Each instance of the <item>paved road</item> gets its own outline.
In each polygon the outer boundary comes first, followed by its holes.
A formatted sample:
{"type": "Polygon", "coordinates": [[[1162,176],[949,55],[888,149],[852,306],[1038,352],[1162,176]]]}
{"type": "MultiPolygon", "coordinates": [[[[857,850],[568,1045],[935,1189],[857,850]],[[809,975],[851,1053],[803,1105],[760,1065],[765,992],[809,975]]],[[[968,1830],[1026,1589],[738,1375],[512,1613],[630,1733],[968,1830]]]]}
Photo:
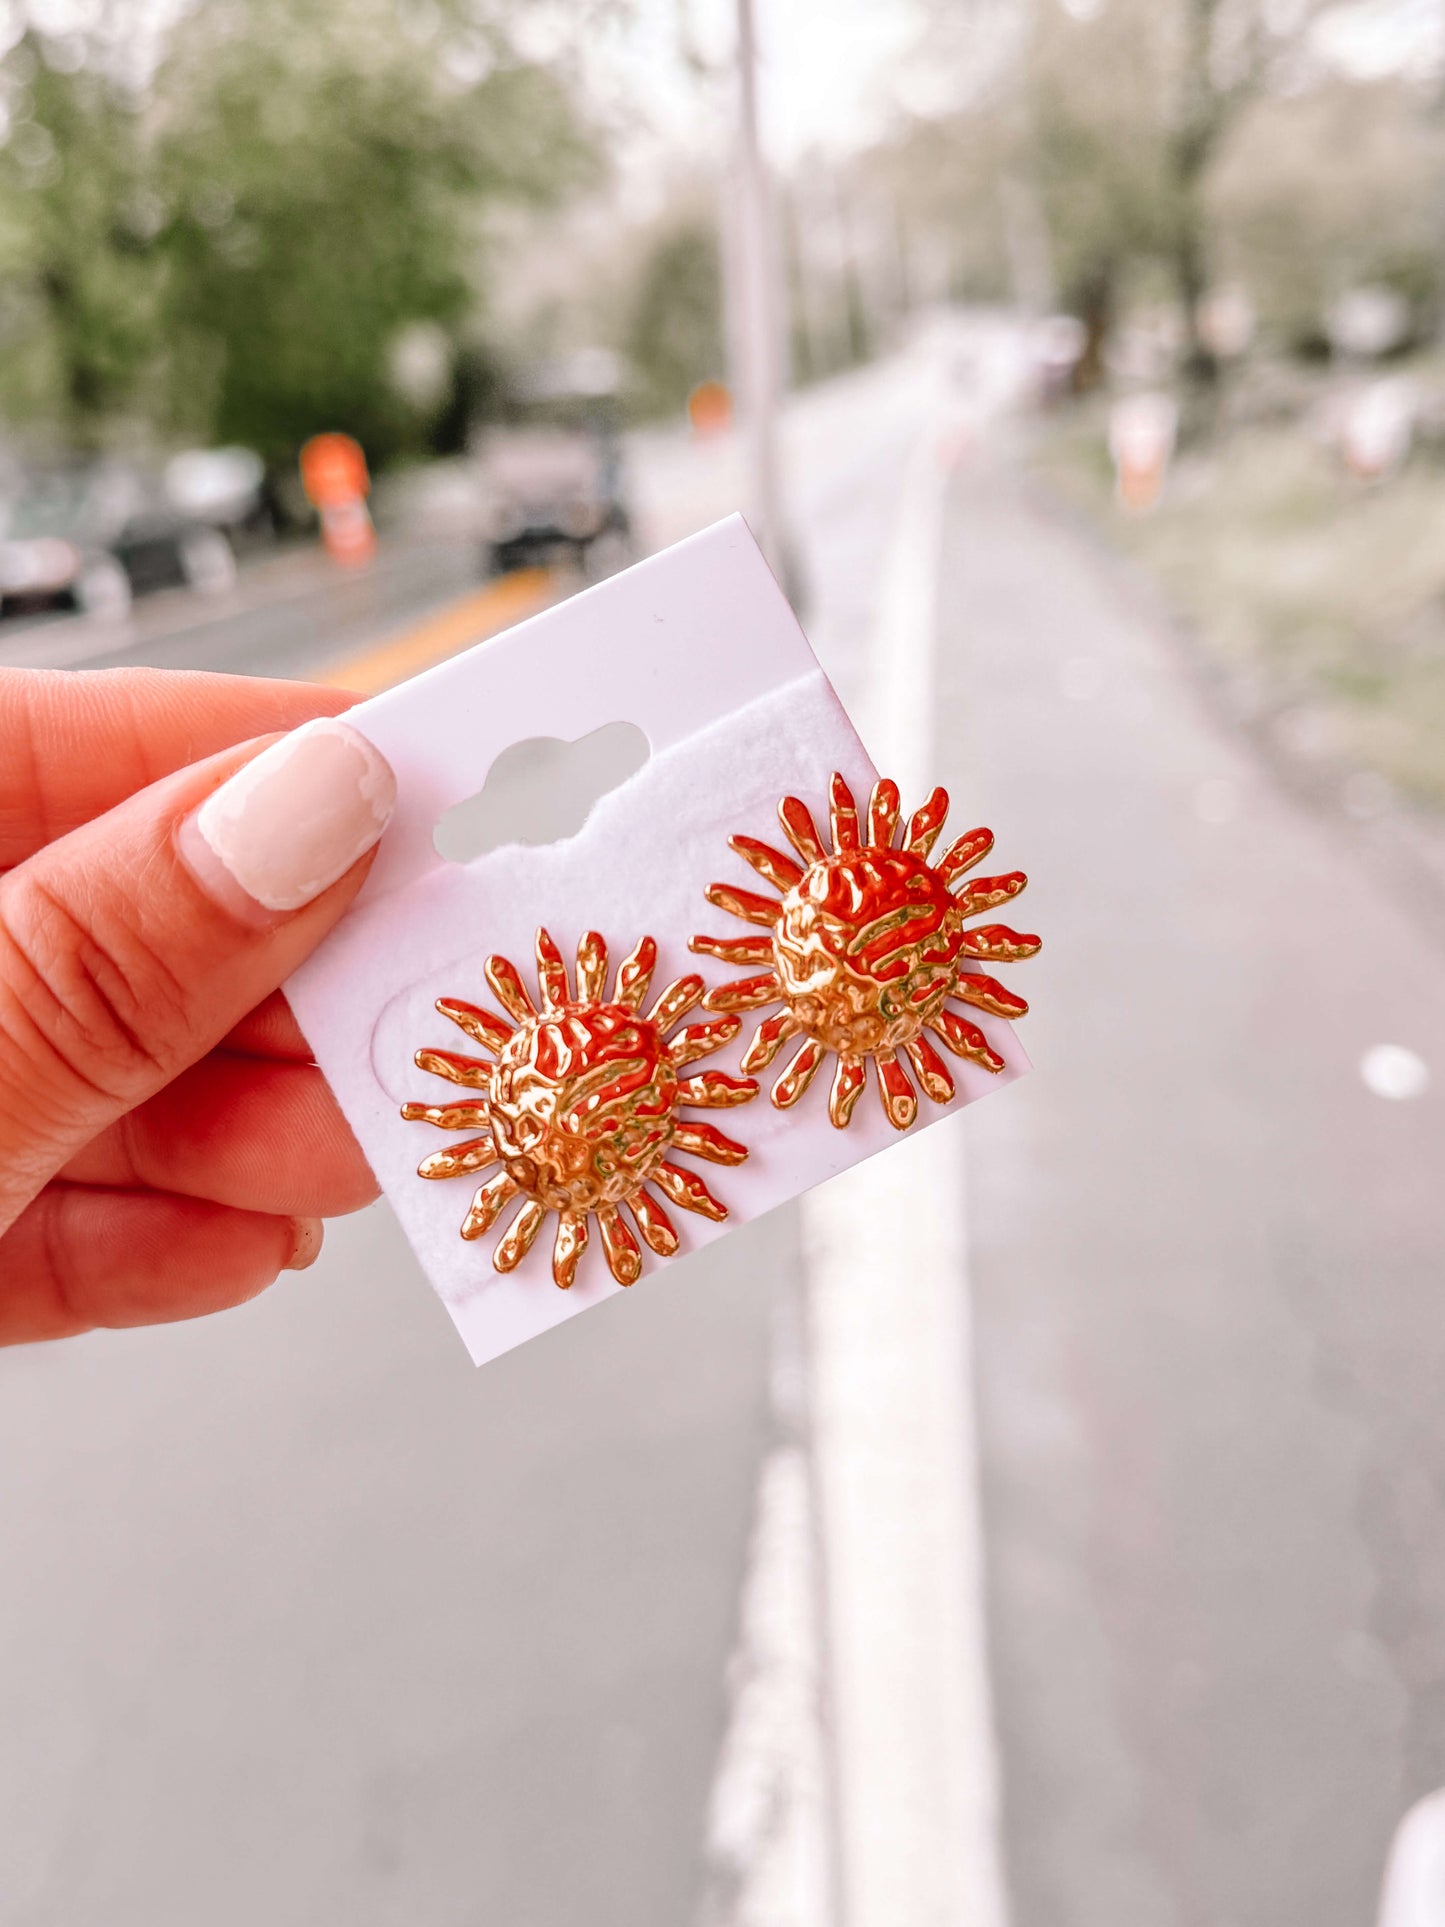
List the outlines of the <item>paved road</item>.
{"type": "MultiPolygon", "coordinates": [[[[999,861],[1031,870],[1030,921],[1049,941],[1026,973],[1037,1076],[968,1116],[970,1224],[992,1648],[1013,1927],[1344,1927],[1370,1919],[1388,1831],[1410,1798],[1445,1781],[1445,1453],[1441,1442],[1445,956],[1346,829],[1305,813],[1204,706],[1157,614],[1103,556],[1031,503],[1005,458],[975,454],[953,493],[942,605],[939,778],[1000,831],[999,861]],[[1429,1095],[1392,1105],[1365,1089],[1359,1058],[1378,1042],[1407,1044],[1437,1070],[1429,1095]]],[[[334,1228],[323,1265],[239,1314],[203,1325],[0,1356],[0,1812],[2,1927],[299,1927],[330,1918],[375,1927],[688,1927],[758,1466],[767,1442],[771,1310],[797,1259],[787,1213],[474,1376],[383,1212],[334,1228]]],[[[788,425],[815,636],[841,689],[855,696],[899,471],[935,391],[908,363],[805,398],[788,425]]],[[[731,505],[733,450],[702,465],[674,441],[639,445],[639,489],[655,540],[671,539],[731,505]]],[[[381,631],[323,611],[315,647],[264,612],[195,642],[207,662],[302,670],[381,631]]]]}
{"type": "Polygon", "coordinates": [[[235,590],[213,599],[178,590],[141,599],[122,623],[62,616],[6,626],[0,634],[0,665],[101,668],[127,664],[292,677],[318,673],[340,658],[350,656],[478,584],[476,545],[462,540],[425,540],[412,536],[385,544],[375,565],[363,570],[341,570],[314,547],[285,551],[257,560],[243,570],[235,590]]]}
{"type": "MultiPolygon", "coordinates": [[[[0,1921],[6,1927],[308,1927],[327,1920],[353,1927],[686,1927],[700,1891],[706,1799],[727,1714],[727,1681],[758,1468],[770,1436],[769,1373],[773,1308],[797,1270],[795,1217],[784,1211],[476,1375],[383,1210],[332,1227],[321,1264],[241,1311],[195,1325],[0,1354],[0,1813],[0,1921]]],[[[887,373],[810,403],[802,415],[802,541],[856,558],[818,600],[842,680],[869,616],[870,573],[923,390],[887,373]]],[[[95,658],[300,673],[355,648],[375,618],[431,603],[440,578],[425,556],[401,556],[374,588],[326,580],[186,626],[157,617],[95,658]]],[[[733,507],[727,460],[688,472],[691,526],[733,507]]],[[[641,451],[643,488],[669,501],[675,536],[689,521],[656,477],[663,448],[641,451]]]]}
{"type": "MultiPolygon", "coordinates": [[[[331,1227],[322,1263],[251,1307],[198,1325],[0,1354],[0,1707],[0,1918],[7,1927],[302,1927],[505,1922],[535,1927],[614,1919],[670,1927],[689,1918],[700,1877],[705,1805],[725,1715],[725,1681],[759,1461],[769,1435],[770,1314],[776,1288],[795,1271],[792,1220],[779,1216],[476,1375],[385,1210],[331,1227]]],[[[267,623],[251,612],[229,624],[233,637],[267,623]]],[[[218,661],[204,630],[196,655],[218,661]]],[[[188,660],[179,634],[167,659],[188,660]]]]}
{"type": "Polygon", "coordinates": [[[960,732],[947,780],[1000,830],[999,858],[1031,870],[1029,927],[1048,932],[1044,954],[1028,968],[1035,1078],[971,1115],[970,1214],[992,1632],[1014,1927],[1356,1927],[1372,1918],[1388,1833],[1408,1801],[1445,1779],[1445,955],[1368,867],[1343,827],[1308,815],[1204,708],[1156,614],[1096,551],[1030,507],[1007,471],[988,466],[961,479],[952,504],[942,705],[960,732]],[[1436,1068],[1434,1090],[1413,1102],[1382,1101],[1360,1079],[1361,1054],[1381,1041],[1407,1045],[1436,1068]]]}

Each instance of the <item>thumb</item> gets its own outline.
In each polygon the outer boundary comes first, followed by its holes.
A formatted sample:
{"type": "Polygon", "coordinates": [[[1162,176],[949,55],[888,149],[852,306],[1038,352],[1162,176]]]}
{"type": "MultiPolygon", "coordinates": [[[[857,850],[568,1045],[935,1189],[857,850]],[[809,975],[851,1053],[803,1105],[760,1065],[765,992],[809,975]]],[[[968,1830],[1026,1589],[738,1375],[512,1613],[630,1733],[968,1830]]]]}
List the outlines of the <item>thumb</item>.
{"type": "Polygon", "coordinates": [[[0,1231],[78,1149],[213,1048],[233,1026],[289,976],[349,905],[395,804],[395,783],[389,766],[360,733],[339,720],[319,719],[260,750],[246,745],[179,772],[53,843],[0,877],[0,1231]]]}

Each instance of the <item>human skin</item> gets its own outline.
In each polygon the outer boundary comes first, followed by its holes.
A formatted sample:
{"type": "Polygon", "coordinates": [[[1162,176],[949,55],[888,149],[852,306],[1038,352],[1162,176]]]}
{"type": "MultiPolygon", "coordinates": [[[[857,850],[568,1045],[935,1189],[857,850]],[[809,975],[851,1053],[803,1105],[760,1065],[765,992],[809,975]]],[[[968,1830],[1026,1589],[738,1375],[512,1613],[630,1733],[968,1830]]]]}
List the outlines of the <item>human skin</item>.
{"type": "Polygon", "coordinates": [[[343,913],[361,885],[395,795],[389,770],[354,732],[328,722],[353,700],[341,692],[273,681],[142,670],[78,673],[0,670],[0,1344],[207,1314],[250,1298],[286,1268],[303,1269],[320,1251],[321,1219],[362,1207],[376,1184],[278,989],[343,913]]]}

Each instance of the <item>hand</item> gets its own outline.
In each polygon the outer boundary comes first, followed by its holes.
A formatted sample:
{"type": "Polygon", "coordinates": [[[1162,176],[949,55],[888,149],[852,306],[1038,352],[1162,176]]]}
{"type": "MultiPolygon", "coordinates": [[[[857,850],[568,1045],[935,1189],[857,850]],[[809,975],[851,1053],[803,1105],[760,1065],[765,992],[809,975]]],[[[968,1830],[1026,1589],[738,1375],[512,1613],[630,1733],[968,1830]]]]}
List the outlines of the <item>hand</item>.
{"type": "Polygon", "coordinates": [[[0,671],[0,1343],[192,1316],[238,1303],[319,1251],[320,1217],[358,1208],[376,1194],[373,1179],[280,994],[280,986],[352,902],[395,801],[391,770],[361,736],[330,718],[350,700],[338,691],[238,678],[142,671],[78,674],[0,671]]]}

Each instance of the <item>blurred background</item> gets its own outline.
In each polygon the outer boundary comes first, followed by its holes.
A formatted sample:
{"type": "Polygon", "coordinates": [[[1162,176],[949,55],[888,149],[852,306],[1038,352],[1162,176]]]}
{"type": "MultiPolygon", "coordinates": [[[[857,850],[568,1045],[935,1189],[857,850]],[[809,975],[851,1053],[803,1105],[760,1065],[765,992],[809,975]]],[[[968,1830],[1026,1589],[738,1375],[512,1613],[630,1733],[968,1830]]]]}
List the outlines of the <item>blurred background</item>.
{"type": "MultiPolygon", "coordinates": [[[[153,665],[316,678],[370,695],[738,508],[746,511],[875,757],[998,829],[1001,862],[1030,870],[1034,1076],[878,1166],[882,1193],[832,1186],[474,1375],[383,1206],[331,1229],[321,1266],[223,1319],[0,1356],[0,1921],[7,1927],[391,1927],[954,1927],[1337,1927],[1376,1920],[1393,1829],[1445,1767],[1445,4],[1412,0],[9,0],[0,6],[0,669],[153,665]],[[935,1224],[928,1289],[883,1224],[935,1224]]],[[[1382,1919],[1445,1923],[1427,1825],[1382,1919]]]]}

